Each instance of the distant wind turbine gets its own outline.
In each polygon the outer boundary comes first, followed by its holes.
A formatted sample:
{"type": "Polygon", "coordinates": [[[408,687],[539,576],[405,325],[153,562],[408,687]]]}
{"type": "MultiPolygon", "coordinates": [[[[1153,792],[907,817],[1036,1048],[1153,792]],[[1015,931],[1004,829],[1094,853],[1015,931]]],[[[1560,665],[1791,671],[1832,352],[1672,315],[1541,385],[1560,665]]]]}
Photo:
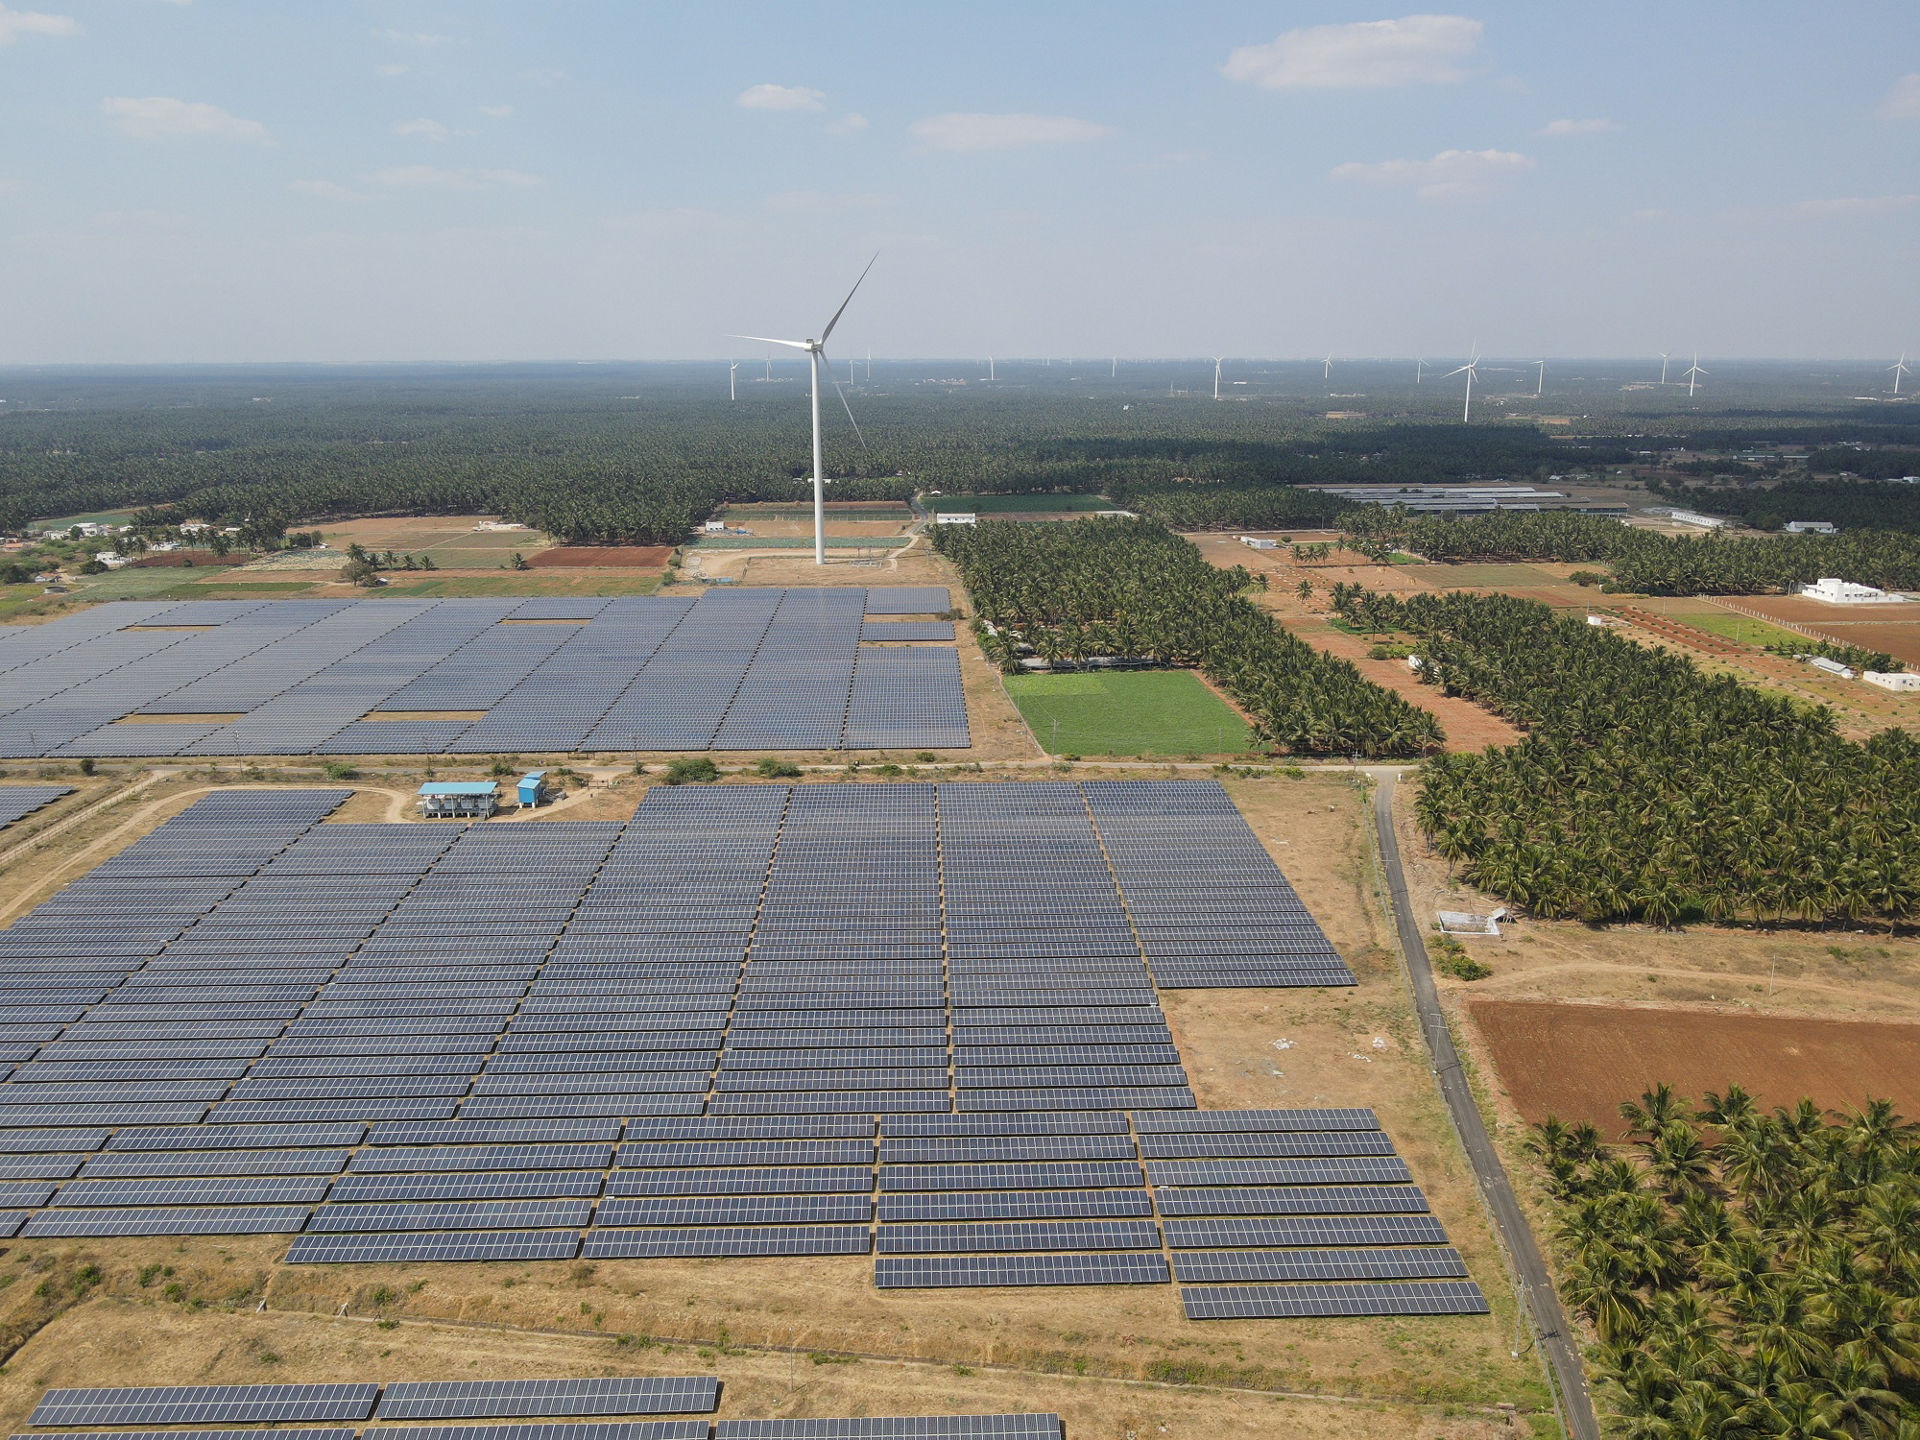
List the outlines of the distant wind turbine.
{"type": "Polygon", "coordinates": [[[1670,356],[1670,352],[1660,352],[1659,357],[1662,363],[1662,369],[1660,381],[1663,386],[1668,383],[1668,367],[1670,356]]]}
{"type": "Polygon", "coordinates": [[[1117,378],[1117,356],[1111,358],[1110,378],[1117,378]]]}
{"type": "Polygon", "coordinates": [[[1421,384],[1423,379],[1424,363],[1424,358],[1416,360],[1416,385],[1421,384]]]}
{"type": "Polygon", "coordinates": [[[1536,398],[1543,396],[1544,382],[1544,359],[1535,362],[1538,367],[1536,390],[1536,398]]]}
{"type": "Polygon", "coordinates": [[[739,365],[735,360],[729,364],[729,395],[730,401],[737,399],[736,378],[739,365]]]}
{"type": "Polygon", "coordinates": [[[770,351],[765,358],[765,379],[770,382],[773,377],[771,356],[770,351]]]}
{"type": "Polygon", "coordinates": [[[988,358],[989,374],[988,378],[991,382],[997,380],[997,376],[995,372],[995,367],[994,358],[990,356],[988,358]]]}
{"type": "Polygon", "coordinates": [[[1213,397],[1217,402],[1220,398],[1220,387],[1224,357],[1215,357],[1213,392],[1213,397]]]}
{"type": "MultiPolygon", "coordinates": [[[[817,339],[789,340],[760,336],[735,336],[802,351],[809,356],[811,375],[811,410],[814,510],[814,547],[816,564],[824,566],[824,475],[822,437],[820,414],[820,390],[822,370],[828,365],[825,344],[877,259],[877,252],[817,339]]],[[[827,379],[833,384],[851,423],[864,449],[865,443],[844,393],[828,368],[827,379]]]]}
{"type": "Polygon", "coordinates": [[[1694,395],[1696,390],[1698,378],[1710,373],[1698,365],[1698,352],[1696,351],[1689,369],[1683,373],[1688,382],[1688,393],[1691,399],[1694,395]]]}
{"type": "Polygon", "coordinates": [[[1470,359],[1466,364],[1450,372],[1441,378],[1450,378],[1454,375],[1466,374],[1466,395],[1463,410],[1463,423],[1470,423],[1471,397],[1474,380],[1477,378],[1477,340],[1470,353],[1470,359]]]}
{"type": "Polygon", "coordinates": [[[1895,365],[1888,368],[1894,376],[1893,394],[1897,397],[1901,394],[1901,383],[1904,376],[1911,372],[1906,362],[1906,352],[1903,351],[1895,365]]]}
{"type": "Polygon", "coordinates": [[[872,356],[870,348],[867,353],[865,379],[870,386],[872,377],[872,356]]]}
{"type": "Polygon", "coordinates": [[[1323,378],[1330,380],[1331,364],[1332,355],[1330,351],[1323,360],[1323,378]]]}

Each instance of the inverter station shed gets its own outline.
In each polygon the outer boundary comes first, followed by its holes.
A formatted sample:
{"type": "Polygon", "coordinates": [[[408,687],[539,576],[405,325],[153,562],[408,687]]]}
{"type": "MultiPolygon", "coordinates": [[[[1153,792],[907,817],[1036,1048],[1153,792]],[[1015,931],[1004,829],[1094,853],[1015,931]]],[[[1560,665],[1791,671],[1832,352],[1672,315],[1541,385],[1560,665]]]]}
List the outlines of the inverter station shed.
{"type": "Polygon", "coordinates": [[[423,818],[489,818],[498,808],[498,785],[494,782],[429,782],[420,787],[417,797],[419,811],[423,818]]]}

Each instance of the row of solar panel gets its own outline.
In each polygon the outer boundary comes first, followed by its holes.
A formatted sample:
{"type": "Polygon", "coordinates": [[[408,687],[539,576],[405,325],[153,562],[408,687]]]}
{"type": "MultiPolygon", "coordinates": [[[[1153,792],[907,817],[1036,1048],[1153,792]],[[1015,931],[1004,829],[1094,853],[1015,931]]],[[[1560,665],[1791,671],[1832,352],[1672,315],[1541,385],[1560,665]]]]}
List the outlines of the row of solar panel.
{"type": "Polygon", "coordinates": [[[391,602],[374,607],[270,601],[189,629],[166,612],[132,612],[137,623],[104,634],[91,623],[0,649],[10,704],[0,703],[0,754],[487,753],[513,749],[833,748],[898,743],[947,748],[967,745],[955,652],[860,651],[861,613],[875,598],[855,592],[762,590],[713,593],[701,599],[613,599],[575,625],[517,626],[512,601],[391,602]],[[207,716],[236,712],[233,722],[116,723],[128,715],[207,716]],[[408,712],[487,711],[481,720],[407,719],[408,712]]]}
{"type": "Polygon", "coordinates": [[[131,1426],[442,1419],[527,1416],[549,1417],[711,1413],[718,1407],[719,1381],[708,1377],[627,1377],[607,1378],[242,1385],[92,1387],[46,1391],[28,1423],[37,1427],[86,1425],[131,1426]]]}

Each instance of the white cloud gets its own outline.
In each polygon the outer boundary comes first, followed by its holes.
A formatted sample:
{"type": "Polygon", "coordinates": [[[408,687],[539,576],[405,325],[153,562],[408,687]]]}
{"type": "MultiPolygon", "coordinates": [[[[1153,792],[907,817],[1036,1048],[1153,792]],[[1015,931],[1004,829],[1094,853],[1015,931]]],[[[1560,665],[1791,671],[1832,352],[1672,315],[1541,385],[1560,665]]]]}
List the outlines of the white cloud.
{"type": "Polygon", "coordinates": [[[1384,185],[1413,186],[1421,199],[1457,199],[1484,193],[1495,185],[1533,167],[1535,162],[1524,154],[1489,149],[1480,151],[1444,150],[1428,160],[1394,160],[1372,163],[1352,162],[1335,167],[1332,177],[1384,185]]]}
{"type": "Polygon", "coordinates": [[[290,183],[288,188],[296,193],[316,198],[335,201],[359,201],[365,197],[350,188],[329,180],[299,180],[290,183]]]}
{"type": "Polygon", "coordinates": [[[82,28],[78,21],[70,17],[43,12],[15,10],[0,2],[0,45],[10,44],[21,37],[69,37],[81,33],[82,28]]]}
{"type": "Polygon", "coordinates": [[[1228,78],[1274,89],[1386,88],[1414,84],[1454,83],[1465,76],[1460,66],[1478,48],[1484,31],[1482,22],[1461,16],[1422,14],[1398,19],[1306,27],[1288,31],[1269,43],[1241,47],[1233,51],[1223,69],[1228,78]]]}
{"type": "Polygon", "coordinates": [[[371,178],[377,184],[396,189],[433,189],[471,191],[497,187],[529,187],[544,183],[542,177],[525,172],[506,169],[445,168],[426,165],[409,165],[388,168],[375,172],[371,178]]]}
{"type": "Polygon", "coordinates": [[[1843,197],[1802,201],[1793,207],[1794,214],[1803,218],[1816,219],[1839,217],[1860,217],[1903,212],[1920,206],[1920,194],[1907,193],[1891,195],[1843,197]]]}
{"type": "Polygon", "coordinates": [[[396,136],[414,138],[420,138],[437,143],[446,141],[453,132],[442,123],[429,118],[423,117],[397,123],[393,127],[393,132],[396,136]]]}
{"type": "Polygon", "coordinates": [[[501,105],[479,106],[481,114],[490,118],[503,119],[512,117],[515,113],[515,107],[510,104],[499,104],[501,105]]]}
{"type": "Polygon", "coordinates": [[[818,111],[825,108],[825,92],[807,87],[763,83],[748,88],[737,97],[736,103],[743,108],[778,111],[818,111]]]}
{"type": "Polygon", "coordinates": [[[970,153],[1016,149],[1049,144],[1090,142],[1115,134],[1112,127],[1069,116],[1011,114],[948,113],[917,121],[910,128],[910,133],[924,145],[939,150],[970,153]]]}
{"type": "Polygon", "coordinates": [[[1879,110],[1882,118],[1894,120],[1920,119],[1920,71],[1901,76],[1895,83],[1879,110]]]}
{"type": "Polygon", "coordinates": [[[1584,119],[1557,119],[1545,126],[1540,133],[1544,136],[1556,138],[1593,135],[1613,132],[1619,129],[1617,123],[1607,118],[1588,118],[1584,119]]]}
{"type": "Polygon", "coordinates": [[[838,135],[852,134],[869,128],[869,122],[864,116],[856,112],[850,112],[828,124],[826,128],[831,133],[838,135]]]}
{"type": "Polygon", "coordinates": [[[217,106],[170,97],[109,97],[102,101],[102,112],[117,122],[126,133],[138,139],[181,138],[208,138],[268,141],[267,129],[257,121],[240,118],[217,106]]]}
{"type": "Polygon", "coordinates": [[[408,73],[409,66],[402,63],[383,63],[375,66],[375,73],[381,77],[392,78],[408,73]]]}

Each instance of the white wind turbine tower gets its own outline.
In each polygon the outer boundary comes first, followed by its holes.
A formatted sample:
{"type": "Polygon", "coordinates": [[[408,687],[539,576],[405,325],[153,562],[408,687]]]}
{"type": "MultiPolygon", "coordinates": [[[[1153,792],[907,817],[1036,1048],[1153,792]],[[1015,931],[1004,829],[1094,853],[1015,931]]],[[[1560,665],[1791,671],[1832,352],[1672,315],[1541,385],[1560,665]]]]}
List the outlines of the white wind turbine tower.
{"type": "Polygon", "coordinates": [[[1110,378],[1117,379],[1117,356],[1111,357],[1110,378]]]}
{"type": "Polygon", "coordinates": [[[1688,382],[1688,393],[1691,399],[1694,395],[1696,390],[1698,378],[1710,373],[1698,365],[1698,352],[1695,352],[1692,364],[1683,374],[1688,382]]]}
{"type": "Polygon", "coordinates": [[[997,381],[997,376],[995,372],[995,364],[993,356],[988,356],[989,374],[987,378],[991,381],[997,381]]]}
{"type": "Polygon", "coordinates": [[[1659,357],[1662,363],[1662,368],[1660,384],[1664,386],[1668,383],[1668,368],[1670,356],[1670,352],[1660,352],[1659,357]]]}
{"type": "MultiPolygon", "coordinates": [[[[821,374],[828,363],[824,346],[876,259],[877,252],[826,326],[818,339],[789,340],[760,336],[735,336],[803,351],[809,356],[811,375],[811,404],[814,516],[814,547],[816,564],[824,566],[824,475],[820,404],[821,374]]],[[[828,368],[827,377],[841,399],[849,419],[864,448],[865,444],[844,393],[828,368]]]]}
{"type": "Polygon", "coordinates": [[[1904,376],[1911,372],[1906,362],[1906,352],[1903,351],[1895,365],[1888,368],[1894,377],[1893,394],[1897,398],[1901,392],[1901,383],[1904,376]]]}
{"type": "Polygon", "coordinates": [[[1416,385],[1422,384],[1424,367],[1425,363],[1423,358],[1417,360],[1416,365],[1416,385]]]}
{"type": "Polygon", "coordinates": [[[1470,423],[1471,395],[1474,381],[1477,377],[1477,341],[1473,346],[1468,363],[1442,376],[1445,378],[1464,373],[1466,377],[1466,396],[1463,411],[1463,423],[1470,423]]]}
{"type": "Polygon", "coordinates": [[[735,361],[729,364],[729,395],[730,401],[737,399],[736,380],[739,363],[735,361]]]}
{"type": "Polygon", "coordinates": [[[1216,402],[1220,399],[1220,390],[1224,357],[1215,357],[1213,389],[1213,397],[1216,402]]]}
{"type": "Polygon", "coordinates": [[[1330,351],[1323,359],[1323,378],[1330,381],[1331,365],[1332,356],[1330,351]]]}
{"type": "Polygon", "coordinates": [[[1544,384],[1544,360],[1539,360],[1535,362],[1538,368],[1536,391],[1536,398],[1540,398],[1543,394],[1544,384]]]}

